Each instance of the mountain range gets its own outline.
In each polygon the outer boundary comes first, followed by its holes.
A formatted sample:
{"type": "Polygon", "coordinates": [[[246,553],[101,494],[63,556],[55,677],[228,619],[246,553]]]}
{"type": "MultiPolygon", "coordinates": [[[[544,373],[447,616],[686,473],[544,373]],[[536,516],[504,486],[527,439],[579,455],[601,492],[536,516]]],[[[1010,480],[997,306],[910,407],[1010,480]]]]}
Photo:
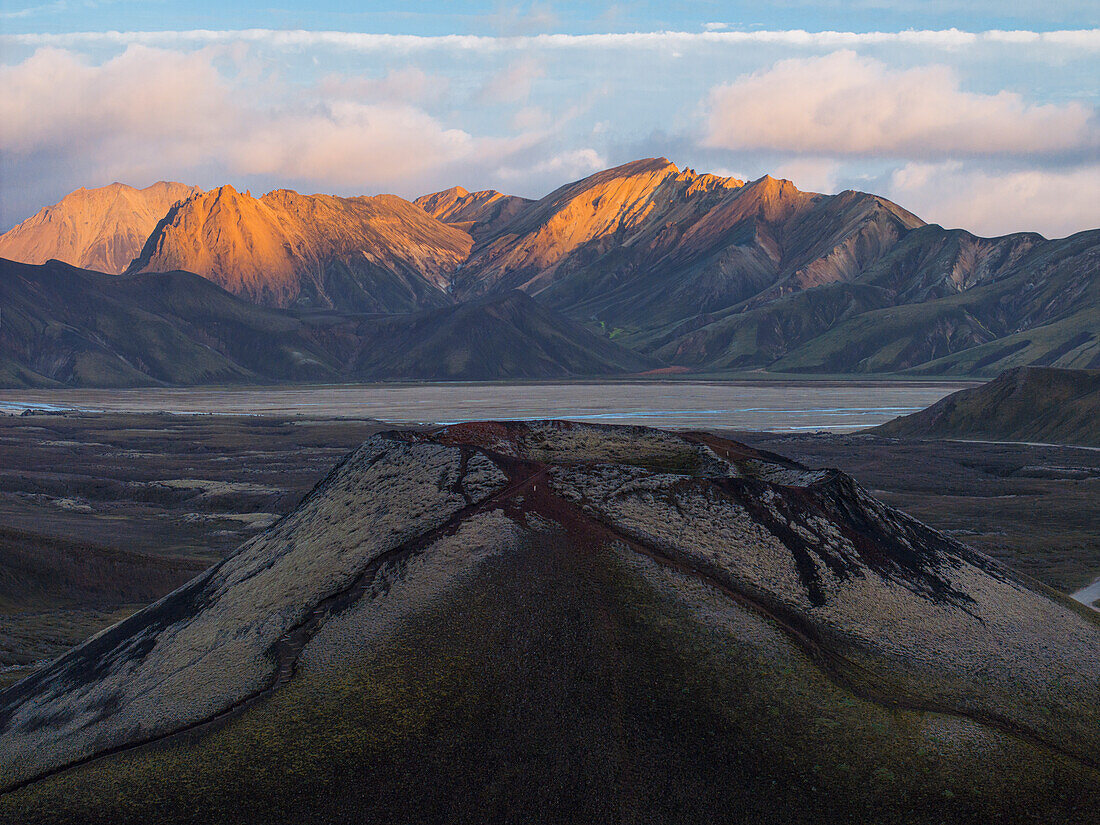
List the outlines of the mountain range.
{"type": "MultiPolygon", "coordinates": [[[[101,190],[80,190],[0,237],[0,257],[40,264],[53,257],[79,267],[128,276],[187,271],[216,283],[244,303],[284,312],[297,322],[329,313],[331,327],[361,326],[347,319],[390,314],[397,326],[417,325],[395,316],[455,307],[520,290],[553,316],[568,319],[623,350],[610,359],[623,369],[668,367],[709,375],[759,369],[789,373],[906,373],[926,375],[993,375],[1020,364],[1086,368],[1100,366],[1100,229],[1053,241],[1031,232],[987,239],[929,224],[885,198],[852,190],[823,196],[767,176],[751,182],[682,170],[661,157],[602,171],[535,200],[457,187],[407,201],[392,195],[343,198],[278,190],[257,198],[228,186],[205,192],[165,182],[140,191],[116,184],[101,190]]],[[[483,374],[525,378],[509,365],[486,363],[483,374]]],[[[0,355],[36,373],[25,358],[6,347],[0,355]]],[[[493,360],[504,350],[489,344],[475,357],[493,360]]],[[[402,377],[437,377],[449,371],[433,368],[402,377]]],[[[379,354],[378,365],[403,360],[395,353],[379,354]]],[[[452,323],[450,335],[477,337],[452,323]]],[[[31,359],[46,364],[52,356],[40,352],[31,359]]],[[[42,380],[69,382],[46,371],[42,380]]],[[[399,377],[379,367],[376,377],[399,377]]],[[[585,359],[558,371],[574,372],[585,359]]]]}

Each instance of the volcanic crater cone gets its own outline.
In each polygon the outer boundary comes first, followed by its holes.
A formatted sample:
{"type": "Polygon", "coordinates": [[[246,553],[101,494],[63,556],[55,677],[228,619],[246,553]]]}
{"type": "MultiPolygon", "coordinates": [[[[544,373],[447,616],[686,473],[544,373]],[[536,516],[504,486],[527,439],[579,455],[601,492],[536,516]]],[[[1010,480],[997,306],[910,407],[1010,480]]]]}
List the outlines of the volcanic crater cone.
{"type": "Polygon", "coordinates": [[[1088,821],[1099,801],[1100,625],[1091,613],[879,502],[840,471],[815,470],[719,437],[561,422],[485,423],[377,435],[345,459],[291,514],[175,593],[94,637],[0,696],[0,819],[26,822],[251,821],[719,821],[792,822],[1088,821]]]}

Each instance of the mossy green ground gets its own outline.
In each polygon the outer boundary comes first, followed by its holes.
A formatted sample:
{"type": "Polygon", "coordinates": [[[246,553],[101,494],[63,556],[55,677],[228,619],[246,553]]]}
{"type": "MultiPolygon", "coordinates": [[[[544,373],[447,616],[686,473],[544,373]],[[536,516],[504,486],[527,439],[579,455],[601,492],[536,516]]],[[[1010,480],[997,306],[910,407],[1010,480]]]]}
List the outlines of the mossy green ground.
{"type": "MultiPolygon", "coordinates": [[[[489,560],[480,575],[337,673],[304,669],[289,685],[218,729],[103,759],[0,798],[0,821],[16,823],[540,822],[950,823],[1089,822],[1100,804],[1100,775],[1045,751],[953,718],[893,710],[861,699],[829,679],[763,621],[738,609],[724,630],[673,595],[667,572],[639,573],[650,562],[626,561],[607,548],[574,549],[548,535],[525,550],[489,560]]],[[[697,586],[701,604],[725,606],[697,586]]],[[[400,584],[387,598],[401,598],[400,584]]]]}

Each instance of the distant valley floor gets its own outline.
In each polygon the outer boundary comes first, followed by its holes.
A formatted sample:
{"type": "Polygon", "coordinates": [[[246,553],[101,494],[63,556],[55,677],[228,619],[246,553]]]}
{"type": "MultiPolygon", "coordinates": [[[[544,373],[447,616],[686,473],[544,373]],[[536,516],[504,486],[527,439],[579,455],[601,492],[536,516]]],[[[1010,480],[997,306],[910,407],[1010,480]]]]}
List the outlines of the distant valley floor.
{"type": "Polygon", "coordinates": [[[0,413],[20,413],[27,409],[146,413],[151,412],[284,415],[317,418],[375,418],[392,422],[454,423],[459,421],[559,418],[597,423],[630,424],[667,428],[710,429],[720,427],[767,431],[852,430],[882,423],[922,409],[948,395],[976,384],[970,381],[855,377],[796,379],[759,374],[726,380],[593,380],[506,382],[393,382],[334,385],[282,385],[259,387],[187,387],[111,389],[0,389],[0,413]]]}
{"type": "MultiPolygon", "coordinates": [[[[253,416],[66,413],[0,417],[0,525],[0,686],[14,681],[82,639],[174,589],[288,511],[350,450],[374,432],[393,427],[376,421],[253,416]]],[[[862,435],[817,435],[725,431],[725,435],[815,466],[833,466],[850,473],[881,499],[1066,593],[1083,586],[1100,574],[1100,541],[1090,526],[1100,485],[1100,453],[1078,448],[894,440],[862,435]]]]}

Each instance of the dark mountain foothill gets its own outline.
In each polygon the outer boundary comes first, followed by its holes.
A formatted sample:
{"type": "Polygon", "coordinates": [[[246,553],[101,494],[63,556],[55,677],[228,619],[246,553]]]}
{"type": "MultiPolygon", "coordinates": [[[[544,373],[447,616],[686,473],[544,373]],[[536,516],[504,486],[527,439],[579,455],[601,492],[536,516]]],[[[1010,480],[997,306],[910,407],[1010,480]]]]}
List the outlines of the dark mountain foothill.
{"type": "Polygon", "coordinates": [[[658,362],[633,352],[515,291],[472,302],[399,315],[371,315],[261,307],[241,299],[202,277],[186,272],[113,276],[82,270],[55,261],[36,267],[0,259],[0,386],[91,387],[354,381],[397,378],[423,380],[529,379],[603,375],[647,370],[658,362]]]}
{"type": "Polygon", "coordinates": [[[926,409],[879,426],[872,431],[887,436],[914,438],[938,438],[1066,444],[1100,447],[1100,371],[1058,369],[1046,367],[1022,367],[1009,370],[984,385],[954,393],[926,409]]]}

